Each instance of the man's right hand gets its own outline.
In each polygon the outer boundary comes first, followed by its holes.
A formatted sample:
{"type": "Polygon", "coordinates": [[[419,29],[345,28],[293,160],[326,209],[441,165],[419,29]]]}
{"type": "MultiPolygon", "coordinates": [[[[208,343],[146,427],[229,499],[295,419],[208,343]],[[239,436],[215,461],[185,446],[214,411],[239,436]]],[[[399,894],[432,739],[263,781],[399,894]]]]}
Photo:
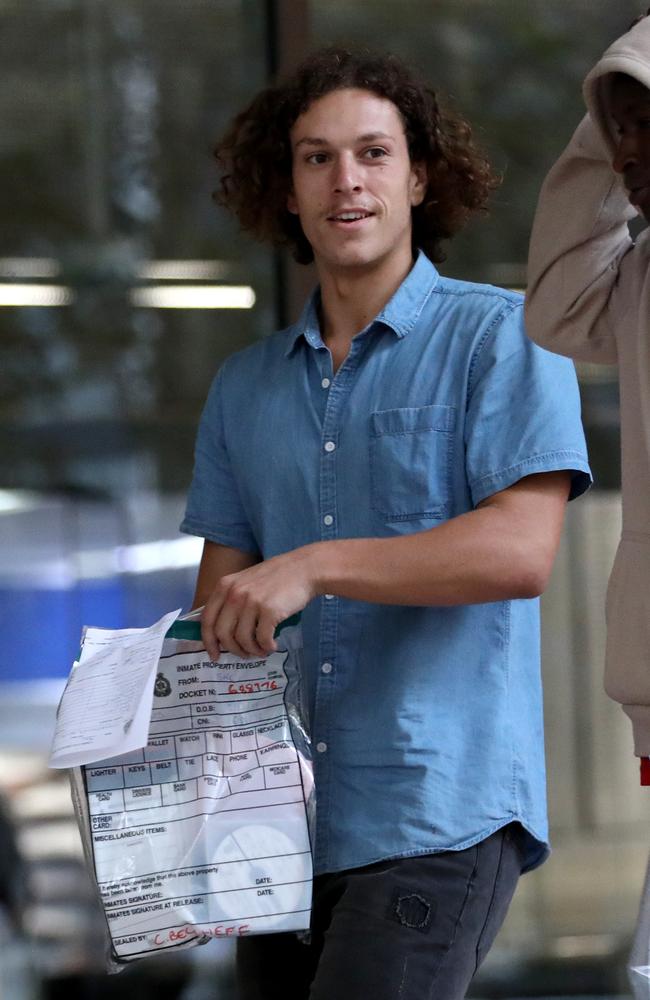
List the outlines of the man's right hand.
{"type": "Polygon", "coordinates": [[[204,546],[200,564],[192,607],[196,609],[208,604],[218,585],[223,578],[241,571],[260,562],[260,556],[255,554],[206,540],[204,546]]]}
{"type": "Polygon", "coordinates": [[[214,661],[223,649],[242,657],[265,657],[277,648],[274,637],[275,629],[282,621],[303,610],[307,603],[317,595],[316,578],[318,544],[303,547],[271,558],[222,577],[218,580],[205,604],[201,619],[202,635],[207,651],[214,661]]]}

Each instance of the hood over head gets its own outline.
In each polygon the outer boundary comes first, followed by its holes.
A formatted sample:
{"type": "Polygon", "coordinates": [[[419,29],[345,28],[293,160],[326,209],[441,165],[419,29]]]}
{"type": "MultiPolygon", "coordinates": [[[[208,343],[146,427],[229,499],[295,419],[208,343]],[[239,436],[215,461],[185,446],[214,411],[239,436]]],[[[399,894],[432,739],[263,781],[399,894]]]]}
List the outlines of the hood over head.
{"type": "Polygon", "coordinates": [[[622,73],[634,78],[650,90],[650,17],[645,17],[632,27],[628,32],[617,39],[605,52],[600,60],[587,76],[583,85],[583,96],[591,116],[597,125],[608,149],[613,157],[617,144],[615,125],[610,115],[612,74],[622,73]]]}

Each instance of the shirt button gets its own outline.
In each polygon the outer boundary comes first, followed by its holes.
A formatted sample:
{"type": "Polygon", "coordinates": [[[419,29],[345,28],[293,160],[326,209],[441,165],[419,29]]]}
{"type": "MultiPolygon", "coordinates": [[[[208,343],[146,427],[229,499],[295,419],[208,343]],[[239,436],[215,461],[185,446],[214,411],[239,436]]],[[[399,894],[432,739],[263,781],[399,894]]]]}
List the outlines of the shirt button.
{"type": "Polygon", "coordinates": [[[318,742],[316,745],[316,749],[319,753],[323,753],[327,751],[327,744],[324,742],[318,742]]]}
{"type": "Polygon", "coordinates": [[[331,600],[335,597],[334,596],[333,594],[327,594],[327,592],[324,596],[326,600],[331,600]]]}
{"type": "Polygon", "coordinates": [[[321,666],[321,670],[323,674],[328,674],[332,672],[333,666],[330,662],[324,662],[321,666]]]}
{"type": "Polygon", "coordinates": [[[329,526],[333,524],[334,520],[333,516],[328,514],[324,516],[323,520],[325,525],[329,526]]]}
{"type": "Polygon", "coordinates": [[[326,377],[322,379],[321,384],[322,388],[325,389],[329,388],[331,384],[331,380],[326,377]]]}
{"type": "Polygon", "coordinates": [[[328,452],[332,452],[336,449],[336,444],[332,441],[327,441],[324,446],[325,451],[328,452]]]}

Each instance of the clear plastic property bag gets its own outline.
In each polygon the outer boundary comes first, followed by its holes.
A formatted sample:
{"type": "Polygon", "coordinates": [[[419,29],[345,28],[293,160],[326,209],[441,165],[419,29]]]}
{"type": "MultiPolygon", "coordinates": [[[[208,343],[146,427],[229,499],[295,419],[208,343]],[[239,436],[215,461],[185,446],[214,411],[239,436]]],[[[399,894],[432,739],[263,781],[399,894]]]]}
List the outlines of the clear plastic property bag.
{"type": "Polygon", "coordinates": [[[309,926],[312,884],[312,842],[315,811],[311,749],[301,688],[301,635],[298,617],[282,624],[276,634],[279,650],[260,660],[245,660],[227,653],[210,662],[204,648],[196,614],[176,621],[165,637],[156,677],[148,743],[141,750],[71,770],[73,799],[89,868],[94,877],[107,922],[110,941],[110,971],[147,955],[204,943],[214,938],[235,938],[252,934],[306,930],[309,926]]]}
{"type": "Polygon", "coordinates": [[[650,1000],[650,861],[649,861],[644,884],[635,934],[628,965],[629,978],[635,1000],[650,1000]]]}

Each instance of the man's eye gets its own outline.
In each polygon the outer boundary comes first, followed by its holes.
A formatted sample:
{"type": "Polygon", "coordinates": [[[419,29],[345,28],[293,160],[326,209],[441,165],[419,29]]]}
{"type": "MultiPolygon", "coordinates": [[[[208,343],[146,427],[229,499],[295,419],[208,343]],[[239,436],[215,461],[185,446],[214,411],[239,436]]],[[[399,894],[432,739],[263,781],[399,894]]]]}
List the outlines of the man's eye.
{"type": "Polygon", "coordinates": [[[319,152],[310,154],[306,158],[306,162],[314,164],[320,164],[326,162],[327,157],[325,153],[319,152]]]}
{"type": "Polygon", "coordinates": [[[371,147],[364,151],[364,157],[370,159],[378,159],[387,155],[387,151],[381,147],[371,147]]]}

